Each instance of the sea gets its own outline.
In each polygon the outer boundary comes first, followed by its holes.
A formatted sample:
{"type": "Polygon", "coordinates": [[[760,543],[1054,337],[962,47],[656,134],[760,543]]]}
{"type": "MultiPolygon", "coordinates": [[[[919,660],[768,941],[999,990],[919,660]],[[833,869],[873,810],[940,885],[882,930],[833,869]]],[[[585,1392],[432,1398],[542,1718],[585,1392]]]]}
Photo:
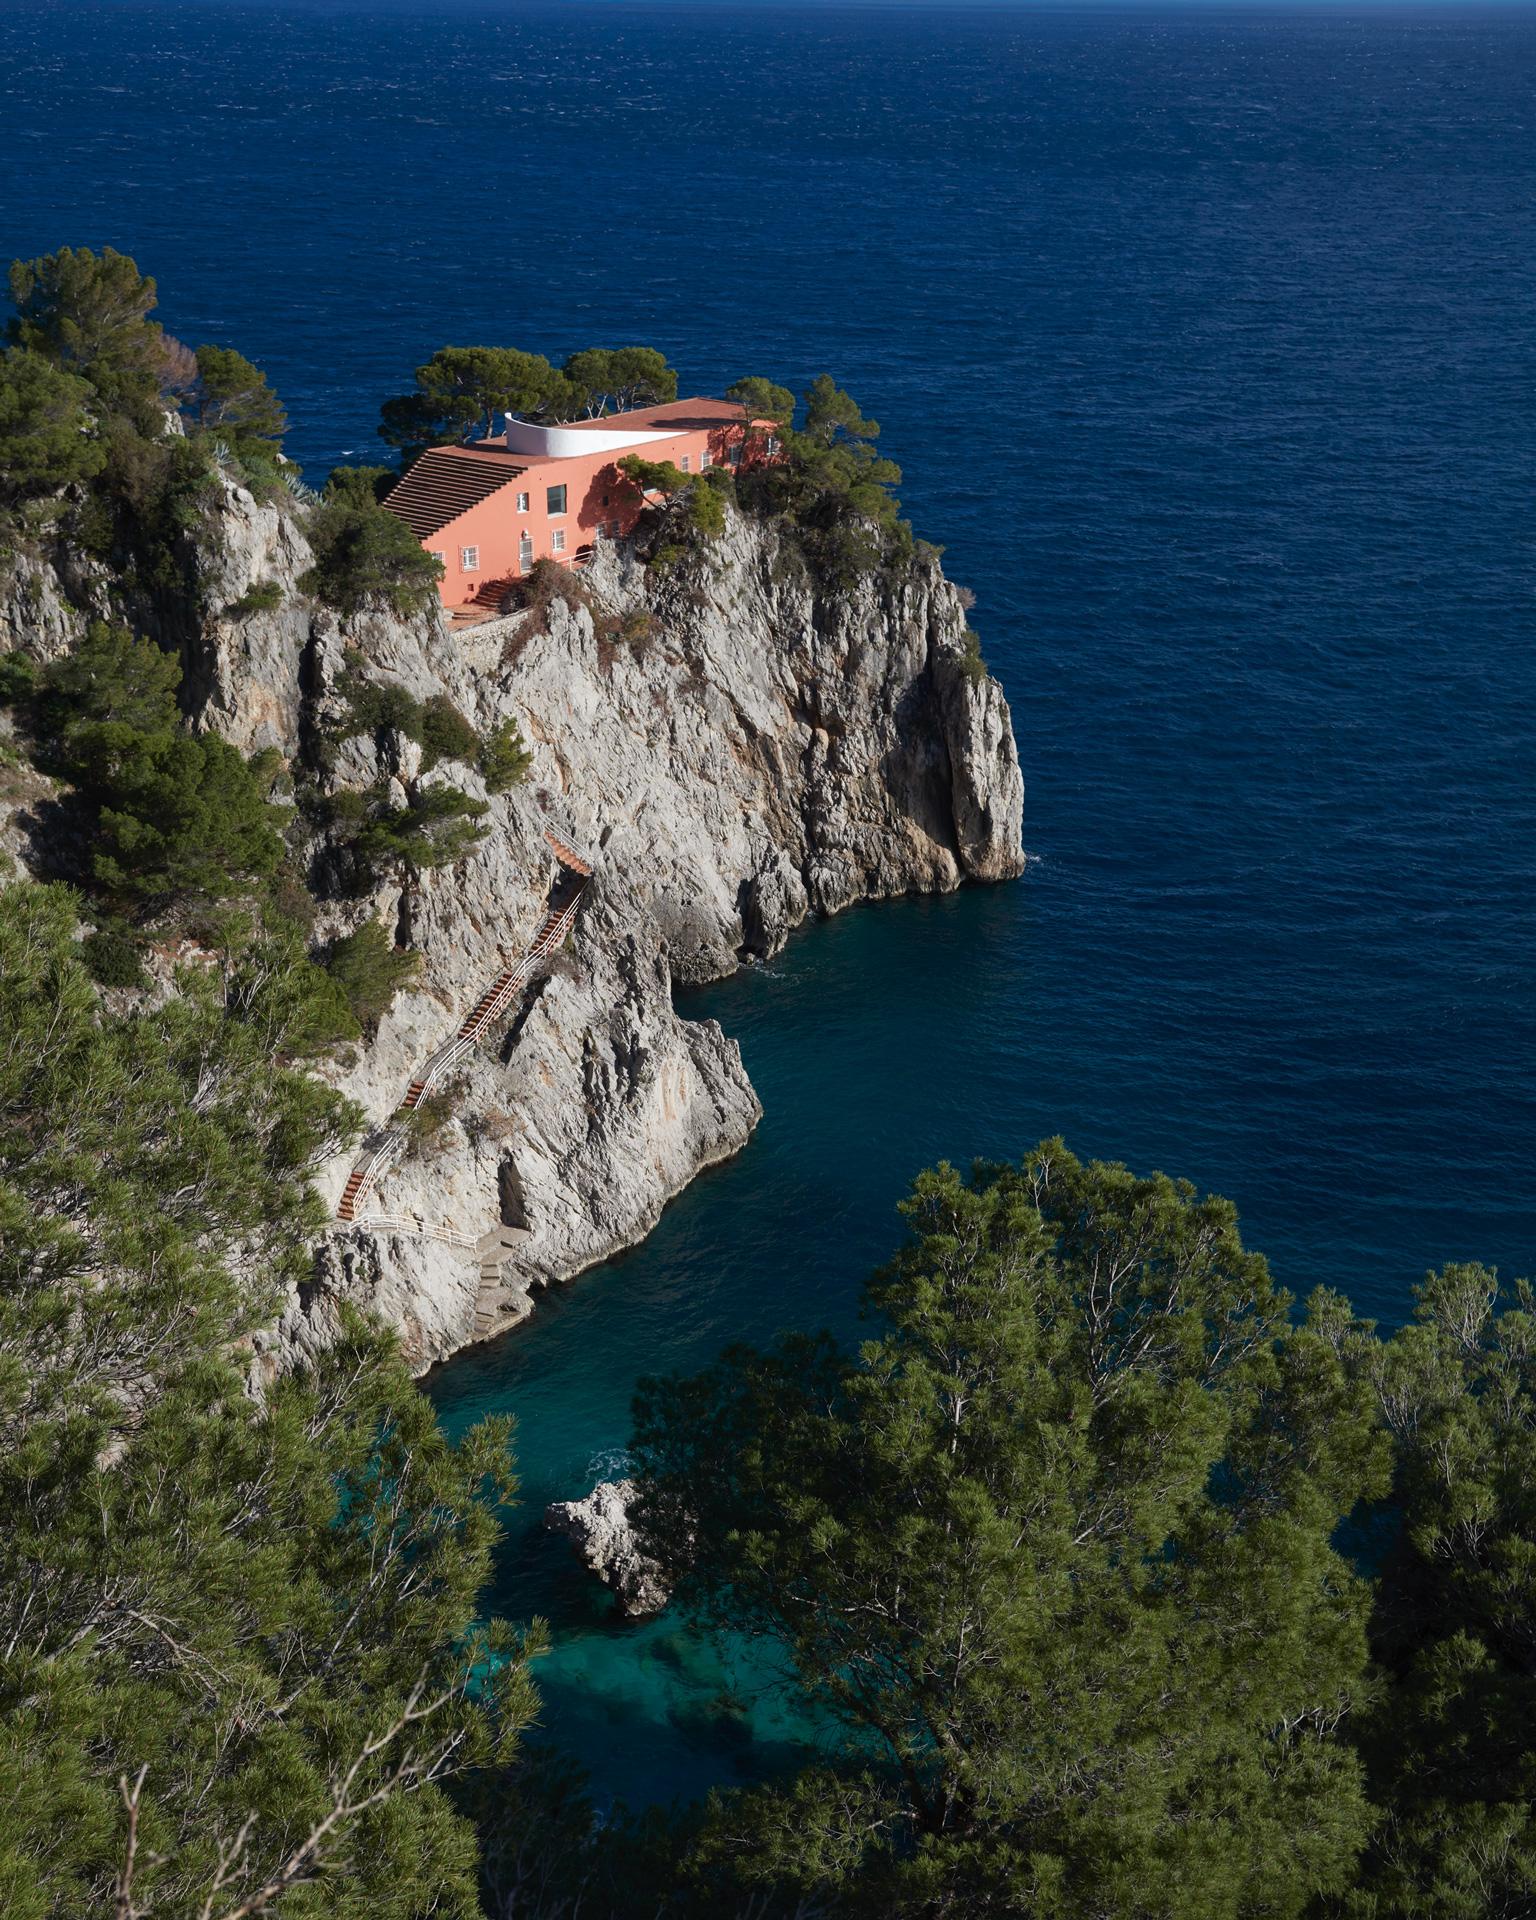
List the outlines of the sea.
{"type": "Polygon", "coordinates": [[[1010,702],[1027,781],[1027,875],[1011,885],[861,908],[799,932],[783,956],[678,1002],[737,1037],[767,1113],[750,1147],[680,1196],[643,1247],[546,1298],[529,1325],[436,1371],[428,1388],[453,1432],[490,1410],[516,1414],[523,1484],[490,1602],[551,1623],[540,1732],[588,1768],[598,1800],[664,1801],[763,1776],[801,1751],[808,1725],[782,1703],[762,1648],[696,1639],[671,1619],[625,1626],[539,1514],[623,1468],[636,1377],[702,1366],[729,1340],[824,1325],[855,1336],[859,1283],[897,1242],[896,1201],[925,1163],[1017,1155],[1042,1136],[1227,1194],[1287,1289],[1336,1288],[1388,1326],[1405,1319],[1424,1271],[1452,1259],[1536,1272],[1536,551],[1536,13],[1518,8],[613,4],[0,4],[0,250],[115,245],[158,277],[161,319],[183,340],[235,345],[264,367],[287,405],[305,474],[380,456],[376,409],[439,344],[508,343],[557,356],[593,344],[657,344],[698,392],[759,372],[796,387],[829,370],[878,421],[916,531],[941,545],[1010,702]]]}

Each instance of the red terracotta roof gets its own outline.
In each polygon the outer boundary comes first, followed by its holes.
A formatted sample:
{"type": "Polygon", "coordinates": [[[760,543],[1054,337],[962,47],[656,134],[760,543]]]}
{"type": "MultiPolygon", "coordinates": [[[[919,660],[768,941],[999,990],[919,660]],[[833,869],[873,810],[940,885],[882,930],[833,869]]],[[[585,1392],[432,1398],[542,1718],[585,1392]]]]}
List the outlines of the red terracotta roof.
{"type": "Polygon", "coordinates": [[[405,520],[419,538],[427,538],[524,473],[528,463],[475,448],[448,447],[432,449],[421,455],[382,503],[387,509],[405,520]]]}

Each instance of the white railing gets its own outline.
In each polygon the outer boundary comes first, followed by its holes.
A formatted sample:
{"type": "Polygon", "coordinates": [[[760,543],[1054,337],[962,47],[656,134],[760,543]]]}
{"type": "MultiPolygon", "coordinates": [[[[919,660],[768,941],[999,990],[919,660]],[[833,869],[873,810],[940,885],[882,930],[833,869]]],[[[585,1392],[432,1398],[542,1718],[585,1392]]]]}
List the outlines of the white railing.
{"type": "Polygon", "coordinates": [[[405,1232],[463,1250],[478,1251],[480,1242],[477,1237],[465,1234],[444,1224],[426,1222],[421,1215],[373,1214],[365,1218],[352,1220],[349,1224],[368,1230],[385,1230],[405,1232]]]}
{"type": "MultiPolygon", "coordinates": [[[[500,1017],[524,982],[531,967],[561,944],[569,931],[585,889],[584,881],[569,904],[500,980],[489,1002],[463,1025],[457,1034],[430,1056],[425,1069],[412,1084],[415,1096],[397,1112],[415,1110],[447,1073],[471,1049],[491,1024],[500,1017]]],[[[362,1164],[360,1180],[351,1194],[349,1214],[340,1217],[358,1225],[358,1207],[406,1139],[406,1127],[395,1120],[384,1130],[362,1164]]]]}

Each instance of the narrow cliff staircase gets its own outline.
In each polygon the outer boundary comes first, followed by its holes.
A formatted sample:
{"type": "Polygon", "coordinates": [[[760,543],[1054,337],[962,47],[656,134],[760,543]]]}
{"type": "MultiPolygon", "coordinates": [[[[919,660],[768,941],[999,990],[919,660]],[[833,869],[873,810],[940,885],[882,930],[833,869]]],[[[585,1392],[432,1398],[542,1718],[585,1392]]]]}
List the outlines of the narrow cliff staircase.
{"type": "MultiPolygon", "coordinates": [[[[572,928],[593,869],[591,863],[553,832],[544,834],[561,869],[545,915],[527,949],[491,983],[453,1035],[431,1054],[410,1084],[391,1121],[370,1140],[349,1174],[335,1214],[341,1223],[414,1233],[467,1250],[480,1251],[482,1242],[447,1225],[425,1224],[418,1215],[360,1214],[362,1203],[406,1141],[406,1117],[413,1113],[506,1010],[523,987],[533,968],[559,948],[572,928]]],[[[524,1229],[504,1229],[510,1233],[523,1233],[524,1229]]],[[[497,1271],[504,1253],[496,1258],[497,1271]]]]}

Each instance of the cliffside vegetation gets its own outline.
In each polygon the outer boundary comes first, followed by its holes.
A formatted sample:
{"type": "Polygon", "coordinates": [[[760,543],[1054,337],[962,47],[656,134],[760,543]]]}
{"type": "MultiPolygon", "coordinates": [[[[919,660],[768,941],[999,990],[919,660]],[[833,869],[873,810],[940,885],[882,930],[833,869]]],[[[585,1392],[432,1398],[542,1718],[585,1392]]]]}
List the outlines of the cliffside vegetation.
{"type": "MultiPolygon", "coordinates": [[[[796,1695],[836,1731],[782,1779],[666,1816],[597,1812],[559,1759],[523,1748],[536,1633],[482,1615],[512,1473],[507,1426],[491,1421],[450,1448],[386,1336],[358,1319],[303,1373],[271,1365],[271,1317],[311,1276],[315,1168],[355,1140],[360,1118],[312,1068],[374,1027],[419,966],[379,921],[317,939],[305,852],[323,823],[334,889],[459,858],[483,831],[470,766],[493,794],[521,778],[530,756],[510,721],[480,735],[453,704],[358,676],[310,732],[314,764],[367,742],[370,771],[341,792],[186,725],[180,648],[196,533],[227,475],[306,520],[317,559],[309,588],[338,608],[413,611],[433,588],[418,545],[377,503],[389,469],[341,469],[314,500],[282,458],[283,409],[258,370],[230,347],[185,349],[154,324],[154,288],[123,255],[67,251],[13,269],[14,317],[0,361],[0,515],[10,548],[53,542],[108,569],[123,617],[94,622],[64,657],[0,657],[6,767],[30,779],[55,882],[7,878],[0,941],[0,1909],[23,1920],[483,1916],[488,1920],[885,1920],[1469,1920],[1531,1913],[1536,1887],[1536,1299],[1472,1265],[1430,1277],[1410,1327],[1384,1338],[1332,1294],[1290,1302],[1220,1201],[1043,1146],[1018,1166],[923,1174],[906,1208],[908,1240],[867,1289],[867,1344],[803,1335],[641,1392],[635,1446],[647,1543],[674,1576],[679,1619],[774,1637],[787,1650],[796,1695]]],[[[776,519],[827,584],[908,550],[877,427],[826,377],[801,398],[761,378],[732,389],[786,458],[698,477],[638,464],[630,477],[659,499],[646,552],[705,552],[726,500],[776,519]]],[[[393,426],[454,434],[519,392],[554,416],[676,392],[661,357],[636,348],[547,360],[435,355],[393,426]]],[[[549,565],[530,582],[527,631],[580,581],[549,565]]],[[[599,633],[599,648],[649,643],[644,612],[599,633]]],[[[282,600],[257,581],[234,616],[258,621],[282,600]]],[[[419,1121],[441,1125],[452,1088],[419,1121]]]]}
{"type": "Polygon", "coordinates": [[[674,1608],[705,1627],[768,1637],[786,1649],[806,1714],[841,1730],[803,1770],[771,1785],[717,1797],[683,1821],[583,1829],[570,1782],[529,1780],[488,1822],[492,1913],[595,1914],[919,1916],[1237,1920],[1239,1916],[1513,1916],[1529,1912],[1536,1874],[1533,1630],[1536,1606],[1536,1296],[1471,1265],[1429,1277],[1410,1326],[1386,1340],[1331,1293],[1295,1307],[1239,1238],[1234,1210],[1178,1182],[1081,1161],[1049,1141],[1016,1166],[926,1172],[904,1207],[910,1238],[866,1288],[867,1344],[797,1334],[766,1351],[735,1349],[701,1376],[645,1384],[636,1405],[642,1540],[675,1581],[674,1608]],[[557,1867],[542,1901],[519,1903],[503,1867],[517,1835],[557,1867]]]}
{"type": "Polygon", "coordinates": [[[449,1449],[386,1338],[356,1322],[310,1375],[250,1386],[250,1344],[276,1307],[282,1283],[307,1273],[306,1243],[321,1218],[306,1176],[357,1131],[346,1102],[281,1059],[308,1051],[304,990],[283,950],[256,946],[223,966],[189,968],[164,1004],[119,1016],[105,1011],[78,955],[76,902],[64,888],[13,884],[0,917],[0,1451],[0,1908],[18,1920],[85,1914],[221,1916],[316,1910],[304,1890],[323,1872],[325,1912],[361,1916],[476,1913],[474,1838],[441,1786],[462,1768],[507,1755],[530,1711],[520,1640],[495,1623],[473,1625],[497,1532],[491,1504],[510,1492],[506,1427],[491,1422],[461,1450],[449,1449]]]}

